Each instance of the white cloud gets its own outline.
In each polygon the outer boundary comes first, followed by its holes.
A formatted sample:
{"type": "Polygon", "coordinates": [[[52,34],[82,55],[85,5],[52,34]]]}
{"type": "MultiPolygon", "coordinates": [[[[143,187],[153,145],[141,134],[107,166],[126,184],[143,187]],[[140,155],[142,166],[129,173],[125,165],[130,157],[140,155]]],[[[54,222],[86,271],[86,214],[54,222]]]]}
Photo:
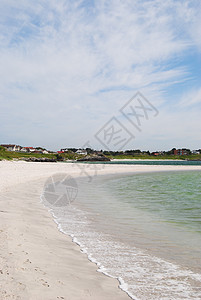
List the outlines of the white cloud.
{"type": "Polygon", "coordinates": [[[15,136],[14,128],[18,131],[17,135],[25,144],[29,136],[30,142],[36,143],[40,140],[46,140],[47,145],[54,147],[53,139],[57,137],[57,142],[60,146],[64,135],[68,140],[70,144],[79,144],[79,131],[85,130],[84,138],[89,139],[94,130],[110,116],[117,113],[123,101],[127,101],[137,89],[145,92],[147,97],[156,105],[161,105],[166,101],[168,88],[180,82],[187,80],[191,75],[185,63],[174,64],[174,61],[182,60],[191,49],[199,46],[199,23],[197,1],[165,1],[130,1],[113,0],[107,1],[94,1],[95,5],[81,1],[60,1],[52,0],[48,2],[41,0],[27,2],[23,0],[18,3],[12,0],[3,0],[0,4],[0,15],[1,19],[0,28],[1,35],[0,40],[0,89],[1,113],[7,116],[4,120],[4,131],[1,136],[15,136]],[[52,132],[51,138],[48,131],[52,132]]]}
{"type": "Polygon", "coordinates": [[[180,100],[178,104],[181,108],[185,108],[188,107],[193,108],[194,106],[195,105],[200,104],[201,106],[201,88],[197,88],[199,89],[193,89],[187,92],[182,95],[180,100]]]}

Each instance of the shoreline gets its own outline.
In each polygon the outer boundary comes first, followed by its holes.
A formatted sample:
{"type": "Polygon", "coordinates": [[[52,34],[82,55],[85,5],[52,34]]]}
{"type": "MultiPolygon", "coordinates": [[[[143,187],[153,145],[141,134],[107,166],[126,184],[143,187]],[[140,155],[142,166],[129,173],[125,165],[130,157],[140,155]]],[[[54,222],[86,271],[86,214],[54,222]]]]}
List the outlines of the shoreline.
{"type": "Polygon", "coordinates": [[[111,161],[184,161],[186,160],[178,159],[170,159],[172,158],[168,159],[160,159],[154,158],[156,159],[152,158],[154,159],[142,159],[138,158],[140,159],[136,158],[131,159],[125,158],[121,158],[123,159],[111,159],[111,161]]]}
{"type": "Polygon", "coordinates": [[[86,255],[88,260],[92,263],[96,265],[96,271],[112,279],[117,280],[118,284],[118,289],[123,290],[121,291],[125,292],[128,297],[127,299],[132,299],[137,300],[137,298],[128,291],[127,284],[122,278],[118,278],[113,276],[105,271],[105,269],[101,264],[101,263],[92,257],[90,256],[92,255],[88,254],[86,250],[83,246],[77,239],[74,235],[75,234],[69,234],[65,232],[62,228],[61,224],[57,221],[57,217],[54,214],[54,213],[49,210],[57,226],[58,231],[71,238],[72,243],[76,244],[79,248],[81,253],[86,255]]]}
{"type": "MultiPolygon", "coordinates": [[[[0,299],[49,299],[47,300],[56,299],[118,299],[120,300],[129,299],[128,295],[118,288],[118,280],[108,277],[97,271],[98,266],[88,260],[86,254],[81,253],[80,247],[75,244],[69,236],[61,233],[55,223],[51,214],[40,202],[40,195],[42,191],[44,183],[48,177],[55,173],[68,173],[75,177],[80,176],[80,169],[71,164],[47,163],[0,162],[0,210],[1,216],[0,223],[1,245],[0,260],[2,266],[0,277],[1,290],[0,299]]],[[[162,171],[201,170],[201,166],[164,166],[108,165],[97,172],[101,175],[110,174],[115,174],[162,171]]],[[[94,170],[89,170],[86,171],[93,176],[94,170]]]]}

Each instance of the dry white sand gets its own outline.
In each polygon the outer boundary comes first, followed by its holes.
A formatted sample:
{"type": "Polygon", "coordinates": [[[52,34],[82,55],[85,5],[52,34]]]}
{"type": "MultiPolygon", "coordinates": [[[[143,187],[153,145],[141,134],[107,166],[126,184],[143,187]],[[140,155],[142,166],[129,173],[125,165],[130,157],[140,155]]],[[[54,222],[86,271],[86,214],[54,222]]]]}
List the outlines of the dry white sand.
{"type": "MultiPolygon", "coordinates": [[[[51,215],[47,210],[40,202],[40,195],[42,191],[45,180],[50,176],[56,173],[67,173],[74,176],[80,175],[80,168],[76,164],[53,163],[42,163],[8,162],[2,161],[0,164],[0,299],[48,300],[65,299],[72,300],[76,299],[111,300],[129,299],[128,295],[118,288],[118,281],[97,272],[97,266],[89,261],[86,255],[80,252],[79,247],[72,242],[71,238],[59,232],[56,225],[51,215]]],[[[166,171],[181,170],[201,170],[201,166],[154,166],[132,165],[107,165],[103,168],[99,164],[98,174],[111,174],[115,173],[166,171]]],[[[84,171],[93,176],[95,172],[94,167],[90,165],[85,165],[84,171]]],[[[84,177],[87,174],[81,173],[84,177]]]]}

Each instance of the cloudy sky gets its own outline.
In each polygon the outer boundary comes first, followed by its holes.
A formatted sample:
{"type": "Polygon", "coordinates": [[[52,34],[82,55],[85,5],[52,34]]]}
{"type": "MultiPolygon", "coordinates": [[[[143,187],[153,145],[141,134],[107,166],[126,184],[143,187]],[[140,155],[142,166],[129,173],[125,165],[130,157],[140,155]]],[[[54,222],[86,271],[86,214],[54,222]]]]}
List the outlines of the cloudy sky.
{"type": "MultiPolygon", "coordinates": [[[[114,137],[108,135],[108,129],[121,133],[125,146],[118,144],[116,148],[151,150],[166,150],[176,147],[201,148],[201,29],[201,0],[195,0],[93,0],[80,1],[60,0],[28,0],[0,0],[0,143],[15,143],[28,146],[41,146],[55,150],[64,147],[80,147],[88,141],[93,148],[103,149],[114,137]],[[122,109],[138,90],[148,100],[143,103],[147,106],[146,117],[136,101],[135,113],[139,114],[140,130],[122,113],[122,109]]],[[[109,147],[115,148],[115,143],[109,147]]]]}

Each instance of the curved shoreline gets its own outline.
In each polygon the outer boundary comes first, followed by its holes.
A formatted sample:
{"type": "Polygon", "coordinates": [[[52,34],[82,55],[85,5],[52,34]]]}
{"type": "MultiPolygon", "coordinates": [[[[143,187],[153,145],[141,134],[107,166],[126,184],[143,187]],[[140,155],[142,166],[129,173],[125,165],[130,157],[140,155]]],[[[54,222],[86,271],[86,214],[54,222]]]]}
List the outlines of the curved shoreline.
{"type": "MultiPolygon", "coordinates": [[[[49,299],[89,299],[111,299],[118,300],[128,299],[128,296],[119,289],[117,280],[106,276],[97,271],[97,266],[89,261],[86,256],[80,253],[80,248],[66,235],[62,235],[57,229],[49,212],[39,203],[39,199],[45,180],[54,173],[60,173],[65,172],[75,177],[79,176],[81,171],[72,164],[46,163],[2,162],[0,162],[0,205],[1,217],[0,222],[1,248],[0,253],[1,267],[1,288],[0,299],[32,299],[36,300],[49,299]]],[[[109,165],[100,170],[98,174],[113,174],[162,171],[201,170],[201,166],[163,166],[109,165]]],[[[93,176],[95,171],[90,169],[86,171],[93,176]]]]}

